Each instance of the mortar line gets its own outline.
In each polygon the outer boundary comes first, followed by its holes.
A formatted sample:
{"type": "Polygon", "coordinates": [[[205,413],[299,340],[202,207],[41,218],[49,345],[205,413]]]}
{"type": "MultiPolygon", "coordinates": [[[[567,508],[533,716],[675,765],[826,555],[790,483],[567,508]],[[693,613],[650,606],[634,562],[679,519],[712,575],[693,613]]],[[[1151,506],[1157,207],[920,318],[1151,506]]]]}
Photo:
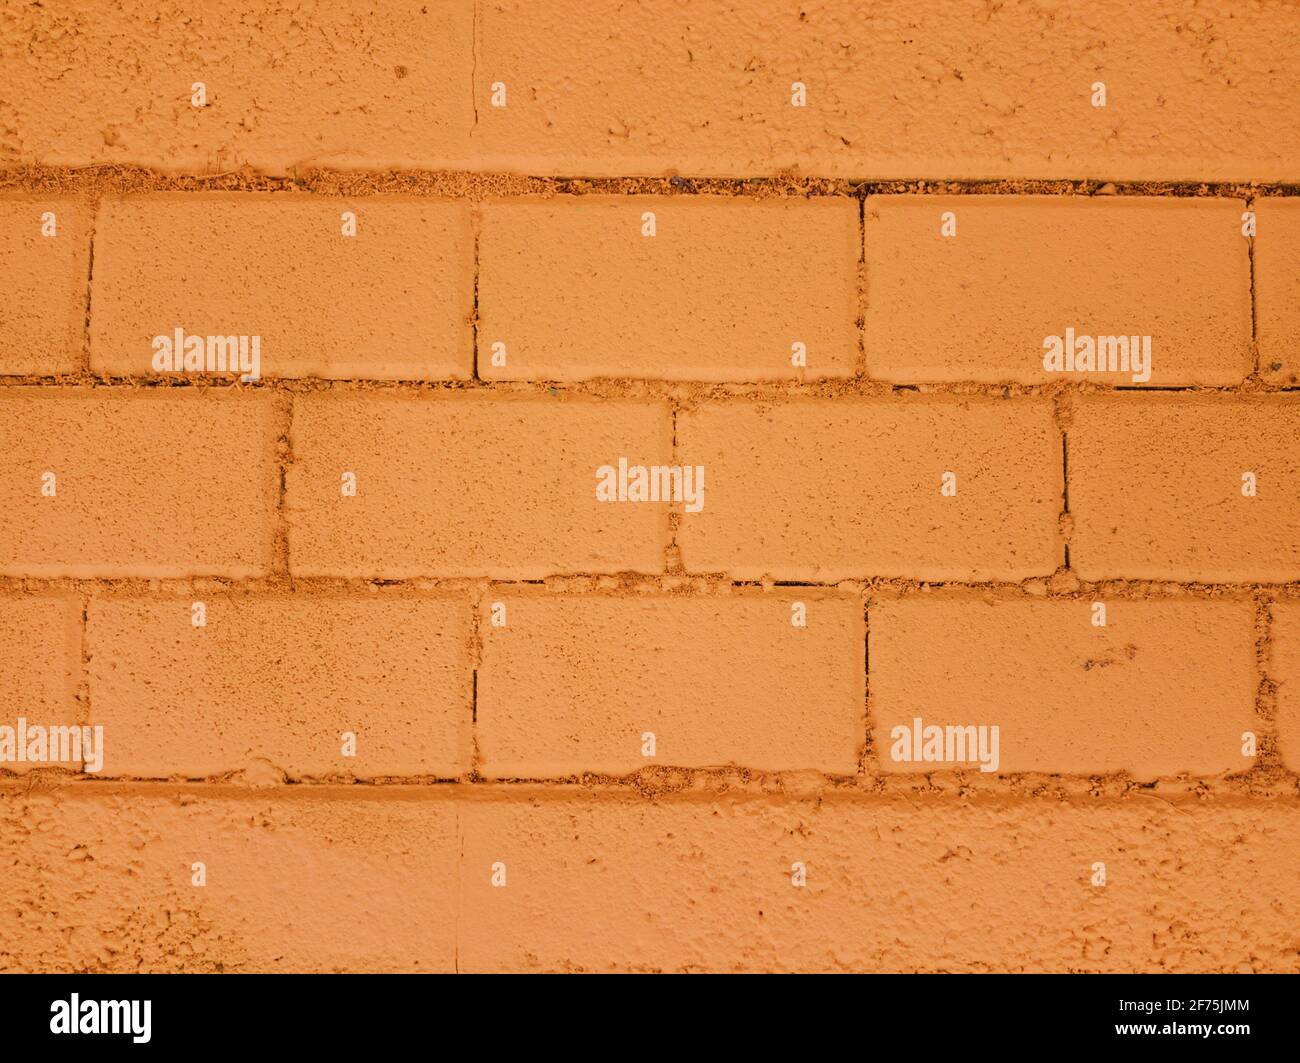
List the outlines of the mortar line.
{"type": "MultiPolygon", "coordinates": [[[[81,608],[78,628],[79,644],[79,671],[76,698],[78,705],[78,724],[82,726],[92,725],[89,644],[88,636],[90,595],[86,593],[81,596],[81,608]]],[[[84,756],[81,764],[84,771],[84,756]]]]}
{"type": "Polygon", "coordinates": [[[1062,451],[1062,475],[1063,481],[1062,496],[1063,516],[1065,520],[1065,533],[1063,537],[1063,562],[1065,570],[1070,571],[1070,542],[1072,538],[1072,524],[1069,503],[1068,436],[1068,432],[1062,429],[1061,433],[1062,451]]]}
{"type": "Polygon", "coordinates": [[[479,744],[478,705],[478,680],[480,667],[483,660],[484,638],[482,620],[484,605],[490,606],[488,599],[493,583],[481,581],[472,604],[470,636],[471,676],[470,705],[470,754],[469,777],[474,780],[481,779],[481,756],[479,744]]]}
{"type": "Polygon", "coordinates": [[[317,167],[282,175],[229,171],[167,175],[146,166],[99,163],[76,167],[28,165],[0,169],[0,188],[39,192],[145,193],[155,191],[265,191],[343,197],[392,194],[474,198],[486,195],[585,194],[751,195],[755,193],[802,198],[813,195],[860,199],[873,195],[992,195],[1015,196],[1055,195],[1112,198],[1139,196],[1150,198],[1245,198],[1300,195],[1300,181],[1154,181],[1067,177],[1040,179],[903,176],[899,177],[790,175],[771,173],[744,177],[568,174],[563,176],[469,169],[346,170],[317,167]]]}
{"type": "Polygon", "coordinates": [[[867,355],[865,331],[865,321],[869,297],[869,279],[867,271],[865,222],[865,195],[858,198],[858,264],[856,280],[856,320],[857,356],[854,376],[865,379],[868,377],[867,355]]]}
{"type": "MultiPolygon", "coordinates": [[[[1300,800],[1300,774],[1285,767],[1277,753],[1264,752],[1251,768],[1231,776],[1226,786],[1223,777],[1176,773],[1136,782],[1126,769],[1107,772],[1071,772],[1021,771],[984,780],[978,770],[943,769],[912,779],[874,769],[849,774],[795,769],[765,771],[738,765],[731,768],[698,768],[667,764],[618,776],[580,771],[565,775],[486,778],[480,774],[453,776],[392,775],[357,778],[346,776],[292,776],[272,788],[280,793],[335,789],[379,794],[396,786],[432,790],[458,787],[468,792],[500,792],[519,787],[539,787],[572,794],[592,791],[653,793],[656,778],[669,782],[659,793],[738,793],[771,798],[785,791],[787,782],[796,782],[804,793],[850,792],[865,797],[888,794],[884,787],[896,787],[895,794],[932,790],[928,778],[939,777],[973,787],[984,795],[1049,800],[1057,798],[1045,788],[1052,785],[1074,797],[1105,797],[1108,788],[1124,792],[1148,792],[1162,783],[1185,787],[1188,794],[1196,794],[1206,785],[1219,784],[1224,793],[1245,793],[1252,798],[1290,796],[1300,800]],[[1264,782],[1267,794],[1249,788],[1253,782],[1264,782]],[[813,779],[819,786],[811,788],[801,785],[813,779]]],[[[8,785],[29,786],[33,777],[88,793],[125,787],[140,787],[168,792],[178,786],[215,791],[232,786],[251,796],[268,792],[231,781],[232,771],[205,777],[111,775],[78,773],[62,768],[32,768],[22,775],[0,770],[0,795],[8,785]]],[[[965,800],[962,794],[953,792],[951,800],[965,800]]]]}
{"type": "Polygon", "coordinates": [[[864,629],[863,634],[864,656],[864,724],[863,745],[858,767],[858,776],[863,777],[871,777],[880,774],[879,767],[874,748],[870,668],[870,596],[865,596],[863,602],[863,615],[864,629]]]}
{"type": "Polygon", "coordinates": [[[83,340],[80,361],[80,371],[86,374],[91,374],[91,330],[92,320],[91,313],[93,293],[93,279],[96,235],[99,205],[98,197],[92,197],[86,208],[89,219],[87,276],[84,306],[83,340]]]}
{"type": "Polygon", "coordinates": [[[472,304],[471,321],[471,379],[476,385],[483,383],[479,370],[479,304],[481,205],[479,201],[472,201],[470,214],[473,250],[472,304]]]}
{"type": "MultiPolygon", "coordinates": [[[[1253,364],[1252,376],[1257,379],[1261,371],[1261,363],[1258,339],[1255,237],[1251,236],[1248,240],[1248,273],[1250,300],[1251,328],[1251,345],[1253,364]]],[[[1253,213],[1255,209],[1255,198],[1253,194],[1246,199],[1246,208],[1253,213]]],[[[1256,214],[1255,221],[1257,235],[1258,219],[1256,214]]]]}
{"type": "Polygon", "coordinates": [[[1249,381],[1231,385],[1161,385],[1157,386],[1109,385],[1083,380],[1021,384],[1012,382],[938,381],[922,384],[892,382],[865,377],[819,378],[805,382],[790,380],[756,381],[676,381],[652,378],[608,377],[579,380],[488,380],[476,377],[467,380],[402,378],[398,379],[293,377],[262,376],[259,380],[244,382],[234,376],[141,374],[137,375],[108,375],[83,371],[71,374],[0,374],[0,387],[29,387],[141,390],[202,389],[301,394],[324,392],[398,392],[454,395],[461,394],[538,397],[564,393],[608,400],[676,399],[688,404],[736,400],[774,401],[784,398],[841,399],[893,399],[923,402],[944,397],[983,398],[1011,401],[1039,398],[1057,393],[1102,396],[1153,394],[1184,394],[1228,400],[1237,398],[1256,399],[1271,395],[1300,395],[1300,384],[1280,385],[1249,381]]]}
{"type": "Polygon", "coordinates": [[[471,18],[471,76],[470,81],[471,103],[473,119],[470,134],[471,139],[477,129],[479,121],[477,69],[480,43],[479,38],[479,0],[473,0],[471,18]]]}
{"type": "Polygon", "coordinates": [[[677,590],[684,575],[699,596],[725,596],[736,590],[762,592],[768,587],[838,592],[846,597],[877,596],[906,597],[913,594],[1002,595],[1008,600],[1077,600],[1097,591],[1120,597],[1148,597],[1151,593],[1180,594],[1196,599],[1235,598],[1248,601],[1261,592],[1290,599],[1300,598],[1300,581],[1207,581],[1118,577],[1077,583],[1077,590],[1040,592],[1038,585],[1051,578],[1050,571],[1021,580],[923,580],[914,578],[859,575],[821,581],[734,579],[723,573],[655,573],[568,572],[545,579],[496,578],[427,575],[395,579],[311,576],[288,580],[283,572],[267,577],[234,578],[205,576],[187,577],[105,576],[92,577],[0,576],[0,598],[47,592],[76,593],[104,599],[146,597],[158,600],[171,596],[180,599],[197,592],[243,597],[282,593],[287,589],[303,599],[360,591],[387,593],[399,597],[453,597],[473,594],[476,587],[512,589],[538,588],[538,592],[564,596],[622,596],[642,590],[677,590]],[[610,589],[593,589],[592,583],[613,579],[618,585],[610,589]]]}
{"type": "Polygon", "coordinates": [[[276,392],[276,410],[278,422],[277,455],[278,489],[276,501],[271,567],[273,574],[287,580],[291,590],[295,584],[290,555],[290,542],[287,499],[287,476],[289,467],[293,460],[292,449],[292,429],[294,413],[294,396],[292,392],[276,392]]]}

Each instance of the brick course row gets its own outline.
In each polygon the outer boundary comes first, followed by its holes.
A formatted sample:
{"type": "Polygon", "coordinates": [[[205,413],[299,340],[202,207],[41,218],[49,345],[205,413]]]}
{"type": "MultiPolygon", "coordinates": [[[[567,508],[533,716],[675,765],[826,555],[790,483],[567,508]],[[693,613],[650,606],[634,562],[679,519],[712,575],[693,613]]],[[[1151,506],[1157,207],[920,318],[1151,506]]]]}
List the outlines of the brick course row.
{"type": "MultiPolygon", "coordinates": [[[[1247,201],[1209,198],[944,195],[867,197],[860,234],[857,201],[846,197],[566,196],[487,201],[246,193],[172,193],[104,199],[95,213],[88,344],[90,370],[116,376],[153,376],[156,336],[258,335],[263,376],[433,380],[587,380],[601,377],[731,382],[836,379],[857,375],[905,384],[924,382],[1043,383],[1064,379],[1125,386],[1236,386],[1253,372],[1251,242],[1241,234],[1247,201]],[[1044,341],[1069,329],[1086,336],[1151,336],[1150,373],[1045,370],[1044,341]]],[[[89,277],[91,214],[80,199],[0,199],[0,372],[57,374],[80,369],[89,277]],[[41,236],[46,214],[56,217],[56,237],[41,236]]],[[[1253,204],[1259,238],[1254,270],[1261,375],[1270,384],[1295,384],[1300,333],[1300,202],[1262,198],[1253,204]]]]}
{"type": "Polygon", "coordinates": [[[1263,666],[1278,686],[1278,711],[1272,723],[1258,717],[1255,608],[1245,600],[1099,598],[1107,623],[1098,627],[1093,600],[984,600],[959,594],[872,602],[816,587],[710,596],[561,594],[498,585],[480,593],[402,591],[90,596],[57,593],[0,599],[5,718],[44,724],[83,723],[105,728],[104,776],[214,778],[233,772],[264,778],[464,776],[474,767],[491,778],[565,778],[586,773],[622,776],[646,767],[725,768],[854,775],[872,738],[871,771],[908,774],[983,769],[976,755],[917,760],[896,729],[998,726],[998,749],[985,772],[1219,776],[1248,770],[1275,728],[1287,767],[1300,771],[1300,602],[1273,602],[1273,657],[1263,666]],[[344,753],[347,733],[356,737],[355,756],[344,753]]]}
{"type": "Polygon", "coordinates": [[[688,573],[823,582],[878,576],[940,581],[1017,580],[1054,573],[1069,544],[1071,566],[1086,580],[1121,578],[1216,582],[1286,582],[1300,577],[1300,459],[1292,445],[1300,432],[1300,396],[1125,394],[1080,398],[1071,408],[1064,436],[1048,399],[948,396],[708,401],[674,412],[668,401],[342,388],[284,397],[267,390],[114,387],[0,388],[0,574],[18,577],[256,577],[280,572],[279,535],[287,540],[289,571],[296,576],[401,579],[423,576],[537,579],[560,574],[665,573],[674,548],[688,573]],[[700,465],[705,472],[699,509],[680,502],[601,501],[597,471],[622,459],[630,466],[700,465]]]}
{"type": "Polygon", "coordinates": [[[794,167],[813,174],[868,178],[1088,177],[1120,180],[1295,180],[1300,177],[1300,83],[1291,60],[1300,39],[1300,19],[1289,4],[1175,3],[1145,7],[1109,0],[1080,8],[958,0],[919,17],[909,0],[889,0],[865,10],[852,0],[833,0],[807,9],[767,0],[737,8],[648,0],[631,8],[614,0],[540,3],[470,0],[344,0],[312,9],[262,0],[225,0],[164,18],[144,0],[124,0],[107,12],[94,0],[66,0],[58,5],[22,5],[0,13],[0,165],[134,163],[185,172],[217,172],[249,167],[279,174],[312,167],[426,167],[587,176],[677,172],[738,176],[767,175],[794,167]],[[196,82],[203,82],[206,99],[194,107],[196,82]]]}
{"type": "Polygon", "coordinates": [[[107,971],[883,970],[1222,971],[1297,972],[1293,917],[1300,895],[1293,867],[1278,856],[1300,846],[1300,813],[1294,801],[1169,801],[1135,796],[1125,800],[1033,802],[991,798],[962,802],[922,795],[909,798],[681,795],[650,802],[635,795],[518,787],[486,793],[461,787],[301,788],[272,795],[217,789],[109,786],[35,793],[0,787],[0,906],[9,920],[0,943],[0,970],[107,971]],[[194,863],[202,862],[207,884],[193,886],[194,863]],[[1194,898],[1197,932],[1186,925],[1189,898],[1194,898]]]}

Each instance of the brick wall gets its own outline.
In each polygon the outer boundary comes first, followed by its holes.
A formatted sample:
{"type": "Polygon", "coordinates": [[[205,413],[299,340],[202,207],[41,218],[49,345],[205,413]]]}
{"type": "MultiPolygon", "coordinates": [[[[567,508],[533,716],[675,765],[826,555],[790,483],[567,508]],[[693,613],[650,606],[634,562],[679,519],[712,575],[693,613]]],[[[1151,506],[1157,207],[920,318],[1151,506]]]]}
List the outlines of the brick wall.
{"type": "Polygon", "coordinates": [[[1300,970],[1294,927],[1300,823],[1300,322],[1300,85],[1293,65],[1300,15],[1288,5],[1094,5],[1088,12],[958,3],[918,25],[912,4],[761,5],[763,19],[722,5],[347,2],[294,16],[279,3],[214,3],[156,22],[139,3],[12,8],[0,18],[0,725],[103,727],[102,764],[4,762],[0,737],[0,970],[1300,970]],[[1150,373],[1046,368],[1046,337],[1150,336],[1150,373]],[[258,336],[257,372],[157,369],[157,337],[258,336]],[[703,469],[695,501],[603,501],[600,469],[703,469]],[[925,726],[966,744],[927,756],[925,726]]]}

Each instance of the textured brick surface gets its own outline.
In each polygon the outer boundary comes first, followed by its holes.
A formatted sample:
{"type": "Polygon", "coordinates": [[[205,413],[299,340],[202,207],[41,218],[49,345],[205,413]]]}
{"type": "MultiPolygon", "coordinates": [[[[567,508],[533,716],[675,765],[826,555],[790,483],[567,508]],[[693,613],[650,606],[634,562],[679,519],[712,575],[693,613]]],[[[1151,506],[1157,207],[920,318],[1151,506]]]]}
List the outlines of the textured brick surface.
{"type": "Polygon", "coordinates": [[[1074,527],[1071,560],[1083,578],[1156,578],[1197,581],[1286,581],[1300,577],[1300,457],[1294,444],[1300,433],[1300,404],[1292,397],[1217,399],[1161,395],[1142,401],[1128,395],[1087,400],[1079,403],[1069,435],[1069,493],[1074,527]],[[1255,496],[1243,495],[1244,473],[1255,474],[1255,496]]]}
{"type": "Polygon", "coordinates": [[[815,769],[847,775],[855,772],[864,734],[864,624],[859,600],[785,594],[778,596],[681,599],[512,596],[502,600],[504,626],[486,625],[478,689],[481,752],[487,774],[509,777],[564,776],[589,771],[621,774],[651,765],[706,767],[729,764],[768,769],[815,769]],[[654,737],[653,756],[644,755],[647,732],[654,737]]]}
{"type": "Polygon", "coordinates": [[[1018,579],[1051,572],[1060,561],[1057,523],[1061,499],[1060,441],[1047,403],[939,400],[923,402],[796,401],[768,406],[744,403],[705,405],[678,417],[679,451],[684,462],[704,465],[710,493],[701,512],[684,515],[678,538],[687,570],[728,572],[733,578],[834,579],[867,576],[904,576],[923,579],[1018,579]],[[942,495],[945,472],[956,473],[956,495],[942,495]]]}
{"type": "Polygon", "coordinates": [[[88,617],[91,722],[106,728],[105,775],[203,778],[241,769],[254,778],[318,776],[457,775],[469,769],[471,709],[470,606],[461,600],[380,596],[362,598],[300,595],[271,598],[216,595],[202,599],[204,625],[196,628],[192,598],[161,600],[111,599],[91,601],[88,617]],[[355,756],[343,756],[344,732],[355,734],[355,756]],[[162,655],[171,663],[161,672],[156,665],[162,655]]]}
{"type": "Polygon", "coordinates": [[[86,332],[86,285],[90,259],[90,212],[76,200],[0,195],[0,373],[71,373],[82,364],[82,339],[86,332]]]}
{"type": "Polygon", "coordinates": [[[1170,180],[1293,179],[1300,170],[1300,121],[1292,104],[1300,85],[1291,57],[1300,36],[1300,20],[1288,5],[1270,4],[1244,9],[1226,0],[1139,8],[1114,0],[1077,8],[1016,1],[991,9],[977,0],[962,0],[920,13],[906,0],[863,5],[846,0],[801,8],[776,2],[703,8],[656,0],[631,7],[614,1],[542,4],[507,0],[481,6],[475,92],[480,116],[473,140],[482,166],[536,173],[610,174],[680,172],[742,176],[796,166],[806,172],[854,177],[1079,177],[1170,180]],[[494,82],[507,85],[507,107],[488,106],[494,82]],[[807,86],[806,107],[791,106],[793,83],[807,86]],[[1092,85],[1106,84],[1106,107],[1092,106],[1092,85]]]}
{"type": "Polygon", "coordinates": [[[753,200],[731,197],[578,197],[491,203],[484,208],[480,241],[478,373],[488,379],[581,379],[601,376],[736,381],[849,376],[857,358],[858,204],[846,198],[753,200]],[[494,344],[505,344],[506,365],[494,367],[491,356],[494,344]],[[805,369],[793,366],[794,344],[801,344],[805,369]]]}
{"type": "Polygon", "coordinates": [[[1036,804],[998,798],[957,804],[938,796],[915,799],[676,796],[652,803],[631,795],[546,794],[523,788],[510,797],[467,796],[463,788],[390,790],[382,795],[332,790],[279,795],[183,791],[144,798],[119,792],[30,794],[9,786],[0,798],[0,862],[16,872],[0,878],[0,902],[11,927],[0,946],[0,969],[213,970],[872,970],[1297,971],[1289,913],[1300,898],[1287,854],[1300,842],[1300,816],[1293,802],[1271,804],[1230,799],[1191,806],[1146,798],[1036,804]],[[1191,903],[1205,920],[1199,934],[1187,934],[1181,915],[1191,903]],[[191,886],[191,864],[206,863],[207,886],[191,886]],[[1096,862],[1107,864],[1107,886],[1090,885],[1096,862]],[[805,865],[806,886],[791,885],[795,862],[805,865]]]}
{"type": "Polygon", "coordinates": [[[671,438],[667,407],[650,403],[598,403],[579,400],[423,398],[339,393],[300,397],[295,403],[288,485],[291,566],[296,574],[398,578],[421,575],[486,575],[502,578],[538,578],[558,572],[661,571],[668,515],[662,506],[597,502],[596,470],[625,456],[633,464],[668,462],[671,438]],[[356,474],[356,496],[342,496],[342,473],[356,474]]]}
{"type": "Polygon", "coordinates": [[[1244,201],[1160,198],[975,196],[885,196],[869,198],[865,207],[865,246],[868,286],[865,333],[868,373],[877,378],[906,382],[970,380],[1031,383],[1067,379],[1126,385],[1237,385],[1252,370],[1249,244],[1240,231],[1244,201]],[[1069,328],[1078,336],[1150,336],[1150,373],[1141,372],[1047,372],[1044,367],[1044,340],[1052,335],[1064,339],[1069,328]],[[944,235],[945,215],[955,228],[944,235]]]}
{"type": "Polygon", "coordinates": [[[89,261],[89,212],[83,203],[68,199],[0,195],[0,374],[48,374],[75,371],[81,364],[86,315],[86,298],[89,261]]]}
{"type": "Polygon", "coordinates": [[[294,795],[239,793],[226,788],[171,790],[27,793],[13,786],[0,790],[0,905],[7,929],[0,941],[0,971],[115,972],[451,971],[455,967],[456,813],[450,802],[412,800],[419,792],[375,794],[340,802],[300,789],[294,795]],[[194,886],[195,862],[205,864],[206,885],[194,886]]]}
{"type": "Polygon", "coordinates": [[[62,1],[0,7],[0,971],[1249,971],[1297,973],[1295,858],[1300,834],[1300,197],[1300,6],[1288,2],[975,0],[724,4],[618,0],[62,1]],[[16,735],[25,727],[102,727],[101,758],[18,761],[16,735]],[[1053,337],[1100,357],[1149,335],[1152,365],[1052,372],[1053,337]],[[153,364],[177,333],[200,342],[189,367],[153,364]],[[207,372],[246,337],[258,364],[207,372]]]}
{"type": "Polygon", "coordinates": [[[438,379],[471,376],[473,253],[468,204],[452,201],[365,199],[349,200],[240,194],[139,196],[105,203],[97,219],[94,300],[92,307],[91,364],[96,371],[147,376],[152,370],[155,336],[172,337],[176,328],[196,336],[259,336],[262,375],[438,379]],[[342,236],[344,211],[355,215],[356,236],[342,236]],[[293,247],[294,255],[266,254],[267,247],[293,247]]]}
{"type": "Polygon", "coordinates": [[[1257,330],[1261,373],[1266,380],[1290,386],[1300,385],[1300,200],[1259,199],[1255,204],[1258,231],[1255,240],[1255,291],[1257,302],[1257,330]]]}
{"type": "Polygon", "coordinates": [[[478,801],[463,811],[461,968],[465,970],[897,970],[1130,971],[1297,970],[1291,907],[1300,896],[1288,851],[1300,843],[1300,813],[1293,802],[1275,805],[1228,800],[1189,809],[1149,798],[1082,804],[991,801],[960,805],[938,800],[681,798],[652,804],[634,797],[602,799],[557,795],[525,800],[478,801]],[[1093,863],[1106,863],[1107,886],[1092,887],[1093,863]],[[492,863],[506,864],[506,886],[492,887],[492,863]],[[807,885],[792,886],[793,863],[805,864],[807,885]],[[1198,933],[1189,934],[1180,914],[1198,911],[1198,933]]]}
{"type": "MultiPolygon", "coordinates": [[[[17,761],[17,730],[19,717],[37,728],[64,727],[78,724],[82,718],[77,696],[81,670],[81,602],[73,595],[51,594],[16,598],[0,598],[0,726],[15,728],[14,758],[0,762],[0,772],[24,773],[45,762],[17,761]]],[[[81,767],[79,762],[65,762],[58,765],[74,772],[81,767]]]]}
{"type": "Polygon", "coordinates": [[[0,390],[0,574],[44,576],[179,576],[203,574],[236,578],[262,574],[271,564],[278,477],[275,442],[277,437],[271,396],[138,391],[128,388],[102,389],[13,388],[0,390]]]}
{"type": "Polygon", "coordinates": [[[107,9],[95,0],[77,0],[56,5],[9,5],[0,16],[0,165],[37,162],[48,164],[135,163],[176,171],[228,171],[245,165],[279,174],[306,166],[441,165],[464,157],[474,109],[470,94],[473,6],[468,0],[448,2],[350,0],[309,6],[254,0],[146,3],[126,0],[107,9]],[[206,107],[193,107],[194,83],[206,84],[206,107]]]}
{"type": "Polygon", "coordinates": [[[978,763],[958,764],[915,761],[914,720],[939,727],[998,726],[998,762],[987,762],[1002,772],[1096,774],[1124,771],[1142,780],[1188,772],[1199,776],[1248,769],[1253,763],[1241,756],[1242,731],[1255,730],[1254,609],[1250,602],[1104,600],[1106,626],[1094,626],[1092,601],[987,603],[976,600],[908,600],[881,603],[871,608],[871,709],[877,759],[884,771],[981,770],[978,763]]]}

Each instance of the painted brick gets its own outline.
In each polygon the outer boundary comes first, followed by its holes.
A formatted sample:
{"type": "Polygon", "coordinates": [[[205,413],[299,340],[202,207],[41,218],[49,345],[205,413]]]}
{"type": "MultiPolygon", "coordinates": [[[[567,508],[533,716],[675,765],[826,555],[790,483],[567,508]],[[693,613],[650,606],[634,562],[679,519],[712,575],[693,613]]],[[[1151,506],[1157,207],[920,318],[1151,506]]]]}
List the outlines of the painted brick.
{"type": "Polygon", "coordinates": [[[480,623],[484,645],[478,680],[479,745],[485,774],[503,777],[569,776],[589,772],[621,775],[652,765],[699,767],[735,765],[764,770],[813,769],[842,774],[855,774],[865,735],[864,640],[863,606],[858,598],[830,598],[813,591],[806,594],[682,598],[503,595],[505,626],[492,625],[490,607],[480,623]],[[795,602],[802,604],[807,627],[793,626],[795,602]],[[643,756],[643,737],[654,734],[655,755],[643,756]]]}
{"type": "Polygon", "coordinates": [[[991,10],[979,0],[960,0],[923,13],[907,0],[885,0],[866,9],[852,0],[800,7],[771,0],[730,7],[648,0],[632,8],[615,0],[545,4],[504,0],[479,8],[475,143],[481,169],[582,175],[683,174],[746,176],[788,170],[853,178],[1096,178],[1136,180],[1294,180],[1300,171],[1300,77],[1292,61],[1300,35],[1293,9],[1276,3],[1252,8],[1247,18],[1231,0],[1143,6],[1113,0],[1045,12],[1040,4],[1013,1],[991,10]],[[507,107],[489,105],[494,83],[507,85],[507,107]],[[1095,81],[1107,86],[1106,107],[1091,105],[1095,81]],[[792,107],[792,85],[806,85],[806,107],[792,107]]]}
{"type": "Polygon", "coordinates": [[[200,393],[198,389],[167,391],[120,388],[21,388],[0,389],[0,575],[54,577],[168,577],[212,575],[238,578],[262,574],[270,567],[279,479],[276,452],[277,431],[271,395],[200,393]],[[55,475],[53,498],[42,494],[47,471],[55,475]]]}
{"type": "Polygon", "coordinates": [[[870,610],[871,713],[878,766],[885,772],[981,771],[975,751],[966,752],[967,764],[916,762],[914,741],[894,732],[896,726],[913,735],[918,717],[924,727],[998,726],[998,760],[989,764],[1003,773],[1038,772],[1085,775],[1125,771],[1141,781],[1180,774],[1211,775],[1246,770],[1254,764],[1241,756],[1242,731],[1259,729],[1255,714],[1254,609],[1251,602],[1105,600],[1106,627],[1094,627],[1091,600],[993,602],[928,598],[878,602],[870,610]]]}
{"type": "MultiPolygon", "coordinates": [[[[80,708],[77,697],[81,668],[81,602],[77,597],[58,593],[0,597],[0,726],[14,728],[15,744],[11,758],[0,759],[0,772],[23,773],[46,764],[18,760],[17,735],[19,717],[32,726],[70,726],[80,722],[80,708]]],[[[65,762],[57,766],[79,771],[80,762],[65,762]]]]}
{"type": "Polygon", "coordinates": [[[1300,384],[1300,199],[1260,198],[1254,204],[1257,220],[1254,257],[1257,328],[1261,374],[1268,381],[1289,386],[1300,384]]]}
{"type": "Polygon", "coordinates": [[[474,5],[466,0],[452,2],[344,0],[308,8],[275,0],[208,0],[161,14],[156,4],[125,0],[108,9],[94,0],[69,0],[56,6],[22,5],[0,13],[0,166],[31,162],[73,166],[101,163],[135,163],[168,171],[225,172],[245,167],[281,175],[309,167],[435,167],[463,164],[475,109],[468,89],[475,58],[472,37],[474,5]],[[193,84],[206,84],[207,106],[193,107],[193,84]]]}
{"type": "Polygon", "coordinates": [[[650,802],[637,795],[538,792],[527,800],[522,789],[464,806],[460,969],[468,971],[1186,971],[1298,971],[1293,916],[1300,894],[1293,856],[1300,841],[1300,810],[1295,801],[1096,799],[1075,802],[914,796],[886,799],[831,793],[820,798],[683,795],[650,802]],[[506,887],[491,886],[493,863],[505,864],[506,887]],[[1094,863],[1106,864],[1106,887],[1091,885],[1094,863]],[[806,886],[791,884],[795,863],[805,864],[806,886]],[[1187,933],[1189,905],[1198,913],[1200,932],[1187,933]]]}
{"type": "Polygon", "coordinates": [[[865,247],[868,289],[864,336],[869,375],[899,382],[960,381],[1040,383],[1069,378],[1124,385],[1238,385],[1252,370],[1249,242],[1240,233],[1244,200],[1033,196],[872,196],[865,207],[865,247]],[[1077,336],[1151,336],[1149,381],[1139,372],[1049,372],[1044,369],[1044,339],[1065,336],[1068,328],[1077,336]],[[941,235],[944,215],[954,215],[956,236],[941,235]]]}
{"type": "Polygon", "coordinates": [[[0,374],[49,374],[75,372],[81,366],[85,324],[90,241],[87,206],[77,200],[23,196],[0,196],[0,374]],[[43,235],[45,214],[53,214],[53,236],[43,235]]]}
{"type": "Polygon", "coordinates": [[[161,599],[117,598],[92,600],[88,620],[91,722],[105,726],[105,775],[204,778],[243,769],[260,778],[268,768],[289,778],[338,775],[366,778],[419,775],[454,776],[470,770],[472,675],[470,655],[471,608],[468,602],[424,597],[305,595],[262,597],[199,594],[193,597],[161,599]],[[205,626],[192,624],[192,600],[203,601],[205,626]],[[343,733],[356,735],[355,757],[342,755],[343,733]]]}
{"type": "Polygon", "coordinates": [[[427,788],[383,792],[299,787],[269,795],[225,787],[127,788],[106,783],[31,794],[14,785],[0,790],[0,906],[7,928],[0,940],[0,971],[83,972],[451,972],[456,964],[457,833],[454,807],[447,800],[412,801],[427,788]],[[205,864],[206,886],[193,886],[194,863],[205,864]]]}
{"type": "Polygon", "coordinates": [[[735,579],[831,580],[867,576],[896,576],[930,580],[1018,579],[1049,573],[1060,564],[1061,442],[1047,402],[933,398],[922,400],[798,400],[767,405],[738,401],[703,405],[677,417],[679,461],[705,466],[704,509],[683,515],[677,538],[688,571],[728,573],[735,579]],[[943,473],[956,472],[957,495],[941,496],[943,473]]]}
{"type": "Polygon", "coordinates": [[[850,376],[858,353],[858,206],[851,198],[749,198],[701,196],[579,196],[492,202],[483,208],[480,244],[478,364],[481,377],[567,380],[608,377],[744,381],[850,376]],[[792,345],[803,344],[807,369],[792,367],[792,345]],[[506,366],[493,366],[491,354],[496,343],[505,344],[506,366]],[[654,214],[655,236],[643,236],[646,213],[654,214]]]}
{"type": "Polygon", "coordinates": [[[1197,581],[1286,581],[1300,577],[1300,458],[1294,444],[1300,433],[1300,402],[1284,397],[1201,397],[1174,395],[1123,395],[1080,401],[1068,434],[1070,511],[1073,519],[1071,562],[1083,579],[1125,578],[1197,581]],[[1256,496],[1243,496],[1243,474],[1256,474],[1256,496]]]}
{"type": "Polygon", "coordinates": [[[468,202],[447,200],[353,199],[234,193],[197,194],[181,193],[108,200],[98,214],[91,335],[91,368],[105,373],[147,375],[153,373],[154,337],[182,328],[188,336],[260,336],[262,375],[430,379],[467,378],[472,374],[473,248],[468,202]],[[356,236],[342,236],[344,211],[355,214],[356,236]]]}
{"type": "Polygon", "coordinates": [[[292,429],[293,462],[287,476],[291,567],[295,574],[395,578],[429,575],[530,579],[561,573],[662,572],[669,514],[662,505],[597,502],[596,470],[625,456],[631,464],[669,463],[672,427],[666,405],[646,402],[463,396],[453,398],[334,392],[296,398],[292,429]],[[343,497],[340,478],[346,471],[356,474],[356,496],[343,497]]]}

